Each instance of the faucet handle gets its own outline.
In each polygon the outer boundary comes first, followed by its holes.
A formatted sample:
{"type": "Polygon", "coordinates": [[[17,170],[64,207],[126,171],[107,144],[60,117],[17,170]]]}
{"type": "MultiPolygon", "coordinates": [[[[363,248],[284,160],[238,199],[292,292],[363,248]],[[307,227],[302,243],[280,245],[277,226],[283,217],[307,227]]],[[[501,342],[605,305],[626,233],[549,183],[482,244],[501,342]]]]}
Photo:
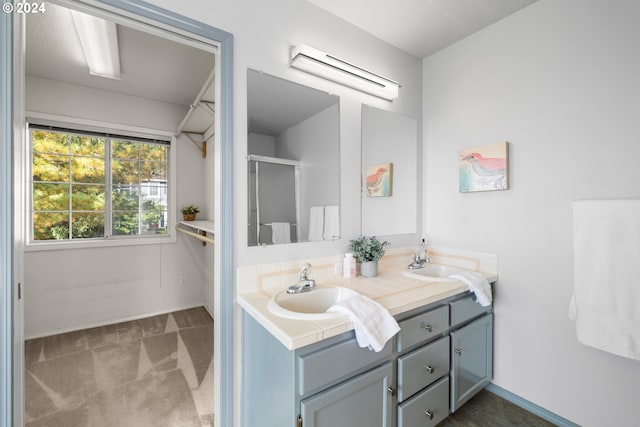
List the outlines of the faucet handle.
{"type": "Polygon", "coordinates": [[[308,263],[306,263],[303,267],[300,273],[300,280],[308,280],[311,272],[311,265],[308,263]]]}

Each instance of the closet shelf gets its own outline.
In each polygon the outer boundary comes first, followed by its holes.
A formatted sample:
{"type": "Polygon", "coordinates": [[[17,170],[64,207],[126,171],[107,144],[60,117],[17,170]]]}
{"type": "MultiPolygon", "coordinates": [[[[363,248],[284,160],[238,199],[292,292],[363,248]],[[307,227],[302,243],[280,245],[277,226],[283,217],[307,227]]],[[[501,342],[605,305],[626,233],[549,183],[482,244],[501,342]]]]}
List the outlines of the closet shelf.
{"type": "Polygon", "coordinates": [[[207,243],[214,244],[214,238],[213,240],[214,230],[214,222],[209,220],[195,220],[193,221],[179,221],[177,225],[176,224],[176,229],[181,232],[191,236],[203,242],[203,247],[207,243]],[[208,236],[209,233],[211,237],[208,236]]]}
{"type": "Polygon", "coordinates": [[[189,109],[184,118],[177,128],[176,136],[185,135],[202,153],[202,157],[206,159],[207,149],[207,142],[213,138],[215,133],[215,71],[212,70],[194,101],[189,107],[189,109]]]}

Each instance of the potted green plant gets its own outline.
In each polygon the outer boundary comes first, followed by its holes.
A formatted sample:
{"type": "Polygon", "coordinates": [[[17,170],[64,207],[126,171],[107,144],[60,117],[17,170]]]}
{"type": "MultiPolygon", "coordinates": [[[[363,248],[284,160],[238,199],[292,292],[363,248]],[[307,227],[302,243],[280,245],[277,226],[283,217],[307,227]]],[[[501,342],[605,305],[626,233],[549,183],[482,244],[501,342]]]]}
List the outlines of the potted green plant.
{"type": "Polygon", "coordinates": [[[353,254],[357,262],[360,263],[360,268],[362,276],[369,277],[375,277],[378,273],[378,260],[384,255],[386,246],[390,245],[390,243],[386,241],[381,241],[374,236],[370,237],[362,236],[358,238],[350,241],[349,249],[353,254]]]}
{"type": "Polygon", "coordinates": [[[183,217],[185,221],[191,221],[195,220],[197,212],[199,214],[199,210],[198,206],[194,205],[189,205],[184,207],[183,207],[181,211],[182,211],[183,217]]]}

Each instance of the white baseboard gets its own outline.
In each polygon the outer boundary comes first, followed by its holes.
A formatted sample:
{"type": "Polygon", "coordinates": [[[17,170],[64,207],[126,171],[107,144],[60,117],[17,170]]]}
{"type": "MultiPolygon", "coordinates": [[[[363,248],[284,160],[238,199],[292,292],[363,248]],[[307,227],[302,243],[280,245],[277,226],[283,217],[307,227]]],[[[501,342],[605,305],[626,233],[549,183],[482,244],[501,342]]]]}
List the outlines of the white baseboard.
{"type": "Polygon", "coordinates": [[[138,314],[132,316],[104,321],[70,328],[61,329],[51,333],[41,334],[25,337],[25,341],[28,340],[66,333],[72,332],[104,326],[146,318],[178,311],[200,307],[204,307],[207,312],[213,317],[211,311],[203,304],[198,304],[196,305],[179,306],[171,309],[153,312],[138,314]]]}

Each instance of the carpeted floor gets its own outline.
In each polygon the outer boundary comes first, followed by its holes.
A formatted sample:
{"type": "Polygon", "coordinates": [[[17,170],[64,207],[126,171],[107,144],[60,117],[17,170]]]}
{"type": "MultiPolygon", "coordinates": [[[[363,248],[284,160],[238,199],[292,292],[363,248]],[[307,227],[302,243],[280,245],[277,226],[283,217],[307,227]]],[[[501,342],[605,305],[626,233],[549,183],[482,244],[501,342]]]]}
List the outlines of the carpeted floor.
{"type": "Polygon", "coordinates": [[[486,390],[483,390],[466,403],[458,410],[440,423],[437,427],[510,427],[514,426],[533,427],[553,427],[554,425],[539,417],[486,390]]]}
{"type": "Polygon", "coordinates": [[[25,342],[25,427],[160,427],[213,426],[213,321],[206,310],[201,307],[128,322],[30,340],[25,342]]]}

